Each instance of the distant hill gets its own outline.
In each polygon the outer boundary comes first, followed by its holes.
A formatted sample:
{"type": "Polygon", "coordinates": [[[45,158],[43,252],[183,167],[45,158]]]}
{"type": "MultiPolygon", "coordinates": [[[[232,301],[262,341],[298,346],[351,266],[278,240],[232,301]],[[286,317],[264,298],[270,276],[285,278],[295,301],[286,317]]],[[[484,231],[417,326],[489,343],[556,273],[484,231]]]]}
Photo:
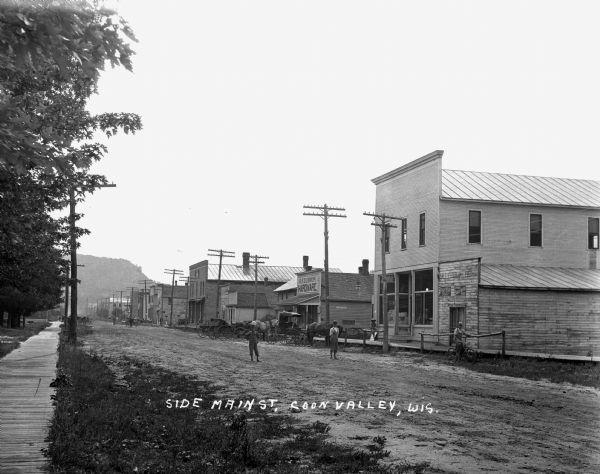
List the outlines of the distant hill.
{"type": "MultiPolygon", "coordinates": [[[[98,299],[112,296],[114,292],[127,289],[127,287],[144,287],[137,282],[147,279],[140,266],[135,265],[129,261],[124,259],[118,259],[78,254],[77,258],[78,264],[85,266],[78,268],[78,278],[81,282],[78,287],[78,313],[82,315],[85,314],[86,304],[96,304],[98,299]]],[[[123,296],[130,294],[124,291],[123,296]]],[[[117,296],[121,293],[116,293],[117,296]]]]}

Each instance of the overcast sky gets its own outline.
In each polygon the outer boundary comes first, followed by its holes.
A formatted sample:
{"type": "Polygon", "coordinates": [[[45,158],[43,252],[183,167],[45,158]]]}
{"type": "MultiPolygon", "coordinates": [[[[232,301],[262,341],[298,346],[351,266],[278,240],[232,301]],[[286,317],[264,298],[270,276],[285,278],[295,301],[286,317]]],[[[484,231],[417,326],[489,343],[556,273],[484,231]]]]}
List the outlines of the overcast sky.
{"type": "Polygon", "coordinates": [[[206,258],[209,247],[237,252],[227,263],[240,263],[243,251],[269,256],[268,265],[301,266],[303,255],[309,255],[312,266],[324,265],[323,220],[302,215],[304,204],[327,204],[346,208],[347,218],[330,220],[330,266],[354,273],[364,257],[374,261],[375,229],[363,212],[375,210],[375,187],[371,179],[437,149],[444,150],[443,168],[589,179],[600,178],[597,142],[600,122],[599,1],[320,1],[114,0],[122,16],[127,19],[138,37],[133,74],[123,70],[107,70],[101,79],[99,95],[90,102],[90,110],[140,113],[145,128],[133,136],[123,135],[106,141],[110,153],[93,171],[107,175],[118,187],[99,190],[78,208],[86,214],[80,223],[93,233],[81,239],[80,253],[127,259],[140,266],[150,278],[168,282],[165,267],[188,271],[188,266],[206,258]]]}

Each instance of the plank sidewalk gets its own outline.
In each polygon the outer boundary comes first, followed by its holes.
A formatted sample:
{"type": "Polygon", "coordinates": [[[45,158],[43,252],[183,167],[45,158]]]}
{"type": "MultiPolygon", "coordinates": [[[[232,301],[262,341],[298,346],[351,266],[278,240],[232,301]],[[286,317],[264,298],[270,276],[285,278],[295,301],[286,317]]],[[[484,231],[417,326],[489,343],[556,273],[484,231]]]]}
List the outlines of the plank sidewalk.
{"type": "Polygon", "coordinates": [[[48,461],[40,450],[47,447],[46,438],[54,408],[50,397],[56,392],[49,385],[55,377],[56,371],[59,322],[53,322],[51,326],[24,342],[16,349],[0,360],[0,473],[24,473],[44,472],[48,461]]]}

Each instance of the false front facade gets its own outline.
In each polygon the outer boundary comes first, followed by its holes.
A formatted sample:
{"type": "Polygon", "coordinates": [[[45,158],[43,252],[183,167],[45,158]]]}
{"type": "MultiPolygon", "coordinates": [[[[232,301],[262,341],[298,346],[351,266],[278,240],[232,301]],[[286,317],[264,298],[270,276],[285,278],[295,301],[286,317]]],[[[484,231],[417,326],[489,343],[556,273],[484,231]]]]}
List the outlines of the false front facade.
{"type": "MultiPolygon", "coordinates": [[[[442,168],[442,151],[436,151],[374,179],[377,211],[395,217],[395,227],[387,230],[384,240],[387,275],[385,283],[381,278],[381,239],[378,231],[375,247],[377,283],[375,287],[376,312],[379,324],[383,324],[382,301],[387,298],[389,333],[399,340],[417,340],[421,334],[445,334],[430,339],[448,344],[449,334],[461,320],[469,333],[479,334],[506,331],[507,350],[521,353],[587,355],[600,353],[600,273],[597,269],[598,223],[600,216],[600,183],[594,181],[446,170],[442,168]]],[[[496,338],[477,340],[480,348],[493,350],[499,348],[500,340],[496,338]]]]}

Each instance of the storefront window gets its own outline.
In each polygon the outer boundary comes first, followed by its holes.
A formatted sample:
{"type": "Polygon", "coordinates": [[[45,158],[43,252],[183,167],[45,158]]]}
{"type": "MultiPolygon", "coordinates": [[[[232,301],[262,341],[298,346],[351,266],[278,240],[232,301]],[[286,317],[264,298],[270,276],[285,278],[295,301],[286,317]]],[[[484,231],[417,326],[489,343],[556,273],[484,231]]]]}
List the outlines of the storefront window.
{"type": "Polygon", "coordinates": [[[415,272],[415,324],[422,325],[433,325],[433,269],[421,271],[415,272]]]}

